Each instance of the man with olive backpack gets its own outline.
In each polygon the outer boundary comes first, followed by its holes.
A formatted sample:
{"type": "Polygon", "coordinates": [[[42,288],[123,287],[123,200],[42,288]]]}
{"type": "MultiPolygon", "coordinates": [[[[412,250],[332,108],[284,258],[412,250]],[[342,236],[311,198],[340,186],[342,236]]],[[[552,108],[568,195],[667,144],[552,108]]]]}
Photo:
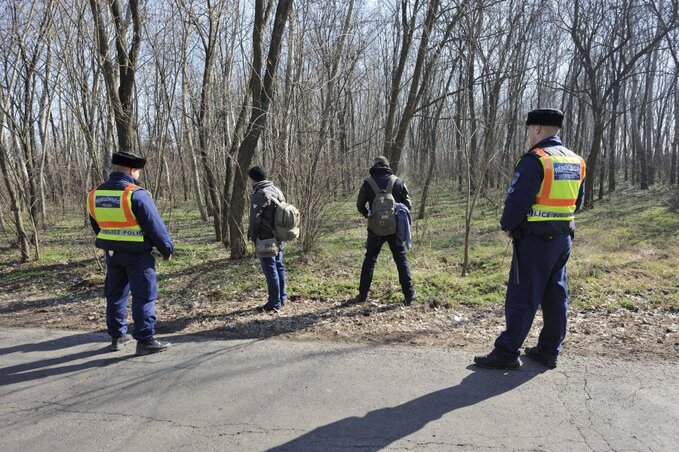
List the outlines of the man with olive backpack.
{"type": "Polygon", "coordinates": [[[285,202],[285,198],[280,189],[267,179],[266,169],[260,166],[255,166],[249,169],[248,175],[252,191],[250,195],[250,212],[248,232],[248,238],[255,243],[255,253],[259,259],[261,267],[266,277],[268,296],[268,302],[256,309],[261,312],[275,312],[284,306],[287,298],[286,285],[286,273],[283,261],[283,252],[284,242],[292,240],[299,236],[299,212],[295,207],[285,202]]]}
{"type": "Polygon", "coordinates": [[[405,252],[405,243],[397,236],[397,221],[396,204],[401,204],[410,210],[411,204],[405,183],[399,178],[394,175],[386,157],[381,156],[374,158],[373,165],[369,171],[370,175],[364,181],[359,192],[357,203],[357,209],[368,221],[368,232],[365,257],[363,262],[359,287],[359,294],[355,300],[359,302],[367,301],[377,259],[384,243],[388,243],[398,270],[399,280],[405,299],[405,304],[409,306],[416,297],[405,252]]]}

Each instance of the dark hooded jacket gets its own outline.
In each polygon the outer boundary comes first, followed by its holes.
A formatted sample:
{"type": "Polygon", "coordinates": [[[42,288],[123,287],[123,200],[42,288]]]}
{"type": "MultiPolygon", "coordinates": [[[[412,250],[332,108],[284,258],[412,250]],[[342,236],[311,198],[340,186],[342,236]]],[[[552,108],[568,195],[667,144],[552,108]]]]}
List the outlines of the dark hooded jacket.
{"type": "MultiPolygon", "coordinates": [[[[357,209],[366,219],[368,215],[368,208],[365,207],[367,203],[370,209],[376,195],[368,182],[364,180],[359,192],[357,200],[357,209]]],[[[388,184],[389,177],[394,174],[391,168],[381,163],[377,163],[368,171],[380,189],[385,189],[388,184]]],[[[411,203],[405,183],[398,177],[391,191],[396,203],[402,203],[411,211],[411,203]]]]}
{"type": "Polygon", "coordinates": [[[255,184],[250,195],[250,212],[247,238],[253,241],[257,239],[269,239],[274,237],[275,224],[274,223],[275,210],[277,205],[275,201],[281,202],[285,202],[285,198],[282,192],[271,181],[265,180],[255,184]]]}

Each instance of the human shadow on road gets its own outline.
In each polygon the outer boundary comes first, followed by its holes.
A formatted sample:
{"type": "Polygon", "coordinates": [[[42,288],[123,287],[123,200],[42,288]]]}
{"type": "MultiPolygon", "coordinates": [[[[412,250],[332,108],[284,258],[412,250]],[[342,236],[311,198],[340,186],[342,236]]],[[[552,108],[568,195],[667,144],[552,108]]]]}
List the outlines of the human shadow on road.
{"type": "Polygon", "coordinates": [[[0,356],[7,354],[15,353],[43,352],[60,350],[88,343],[101,342],[109,340],[108,336],[98,333],[85,332],[47,339],[41,342],[31,343],[22,343],[11,347],[0,348],[0,356]]]}
{"type": "MultiPolygon", "coordinates": [[[[106,346],[93,350],[80,351],[75,353],[52,357],[0,368],[0,386],[13,384],[46,378],[59,375],[73,373],[92,368],[103,367],[116,363],[127,357],[109,353],[108,343],[106,346]],[[86,361],[63,366],[59,365],[84,359],[86,361]],[[109,357],[91,360],[87,358],[107,355],[109,357]]],[[[80,334],[66,337],[51,341],[35,344],[28,344],[12,347],[13,351],[20,351],[24,352],[58,350],[60,347],[52,348],[46,343],[55,342],[70,346],[91,343],[96,336],[91,334],[80,334]]]]}
{"type": "Polygon", "coordinates": [[[370,412],[362,417],[348,417],[318,428],[286,443],[269,450],[274,451],[303,450],[343,450],[357,448],[364,450],[380,450],[401,439],[419,430],[429,423],[455,410],[476,404],[512,390],[525,383],[541,373],[541,369],[535,369],[510,372],[476,369],[473,365],[467,368],[474,371],[457,385],[428,394],[397,406],[378,409],[370,412]]]}

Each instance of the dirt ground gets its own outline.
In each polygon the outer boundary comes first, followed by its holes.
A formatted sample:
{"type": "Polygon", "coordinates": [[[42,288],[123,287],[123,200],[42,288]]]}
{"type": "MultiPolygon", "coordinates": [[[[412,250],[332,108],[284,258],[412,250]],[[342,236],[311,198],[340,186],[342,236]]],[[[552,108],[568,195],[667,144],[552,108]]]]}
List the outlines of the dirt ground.
{"type": "MultiPolygon", "coordinates": [[[[157,303],[158,334],[199,334],[225,338],[257,338],[278,337],[293,340],[311,340],[374,343],[392,343],[449,348],[463,348],[474,353],[489,351],[495,338],[505,327],[502,307],[475,307],[438,305],[430,300],[419,300],[415,305],[407,307],[394,303],[382,303],[375,299],[359,304],[346,300],[309,300],[292,298],[280,313],[256,313],[257,300],[233,300],[205,299],[188,303],[157,303]]],[[[663,308],[631,310],[620,308],[599,307],[582,310],[573,307],[569,314],[568,334],[564,346],[564,355],[579,354],[612,356],[630,359],[660,359],[679,360],[679,311],[663,308]]],[[[76,291],[60,297],[61,289],[7,293],[0,294],[0,327],[29,327],[105,331],[105,302],[100,297],[101,286],[83,281],[76,291]]],[[[539,312],[526,345],[535,344],[540,329],[541,317],[539,312]]]]}

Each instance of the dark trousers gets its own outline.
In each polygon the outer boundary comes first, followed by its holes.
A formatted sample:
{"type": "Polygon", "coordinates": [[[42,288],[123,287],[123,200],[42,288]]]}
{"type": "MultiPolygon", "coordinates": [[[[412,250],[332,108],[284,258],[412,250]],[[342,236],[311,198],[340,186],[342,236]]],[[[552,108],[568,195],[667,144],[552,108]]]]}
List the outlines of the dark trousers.
{"type": "Polygon", "coordinates": [[[398,270],[399,280],[404,296],[408,299],[412,298],[415,294],[410,271],[407,261],[405,245],[399,241],[396,235],[380,236],[368,231],[366,247],[366,252],[362,267],[359,289],[359,296],[364,297],[368,295],[370,288],[376,263],[382,247],[385,242],[388,243],[398,270]]]}
{"type": "Polygon", "coordinates": [[[265,306],[268,308],[277,308],[282,307],[285,303],[287,298],[286,287],[286,273],[283,261],[283,242],[279,247],[279,252],[275,257],[259,258],[262,269],[266,278],[268,295],[268,300],[265,306]]]}
{"type": "Polygon", "coordinates": [[[569,305],[566,268],[571,248],[571,238],[569,234],[561,234],[549,239],[528,235],[523,236],[514,249],[513,263],[505,303],[506,330],[496,339],[495,346],[501,353],[511,358],[519,357],[520,348],[529,332],[538,307],[542,308],[544,324],[538,340],[538,348],[545,356],[557,356],[561,349],[561,344],[566,334],[568,305],[569,305]],[[517,285],[515,271],[518,266],[519,276],[517,285]]]}
{"type": "Polygon", "coordinates": [[[134,330],[133,337],[138,340],[150,340],[155,334],[155,325],[156,321],[155,304],[157,297],[157,282],[155,270],[155,259],[150,252],[136,253],[112,252],[106,251],[107,272],[105,286],[106,308],[108,333],[113,337],[119,337],[127,333],[127,321],[126,321],[128,297],[132,292],[132,316],[134,323],[134,330]]]}

